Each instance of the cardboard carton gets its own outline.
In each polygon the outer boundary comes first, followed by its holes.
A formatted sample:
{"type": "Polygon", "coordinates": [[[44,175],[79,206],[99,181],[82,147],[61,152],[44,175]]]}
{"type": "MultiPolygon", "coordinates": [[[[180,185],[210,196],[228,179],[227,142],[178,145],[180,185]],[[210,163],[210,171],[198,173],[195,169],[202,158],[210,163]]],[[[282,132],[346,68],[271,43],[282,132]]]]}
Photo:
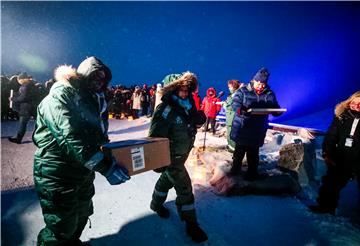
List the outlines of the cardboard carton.
{"type": "Polygon", "coordinates": [[[110,143],[104,145],[103,148],[111,150],[113,155],[120,165],[124,166],[129,172],[130,176],[150,170],[158,168],[169,165],[171,162],[170,157],[169,140],[166,138],[156,138],[148,137],[146,138],[125,140],[123,141],[110,142],[110,143]]]}

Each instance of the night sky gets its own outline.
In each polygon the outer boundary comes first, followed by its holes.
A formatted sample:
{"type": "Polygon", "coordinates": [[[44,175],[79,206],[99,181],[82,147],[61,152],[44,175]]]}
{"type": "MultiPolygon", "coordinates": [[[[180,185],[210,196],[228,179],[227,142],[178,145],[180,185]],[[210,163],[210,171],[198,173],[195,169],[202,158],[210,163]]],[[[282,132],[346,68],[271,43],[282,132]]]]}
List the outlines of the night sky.
{"type": "Polygon", "coordinates": [[[159,83],[168,73],[178,73],[189,70],[197,74],[200,84],[201,97],[205,95],[206,89],[211,86],[227,92],[227,81],[234,78],[247,83],[260,67],[267,67],[270,71],[269,85],[276,92],[280,105],[288,109],[288,112],[279,118],[280,122],[332,107],[360,88],[360,2],[1,2],[1,73],[10,75],[22,71],[26,71],[39,81],[43,82],[51,77],[55,67],[61,64],[70,64],[76,66],[87,56],[95,55],[111,68],[113,75],[112,85],[121,84],[126,85],[159,83]]]}

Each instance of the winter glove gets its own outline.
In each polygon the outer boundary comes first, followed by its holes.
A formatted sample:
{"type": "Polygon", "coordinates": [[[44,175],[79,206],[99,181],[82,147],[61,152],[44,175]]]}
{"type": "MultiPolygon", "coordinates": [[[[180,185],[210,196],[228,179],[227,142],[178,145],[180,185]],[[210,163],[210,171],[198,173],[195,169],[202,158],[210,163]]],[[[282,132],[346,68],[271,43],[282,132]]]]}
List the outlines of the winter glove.
{"type": "Polygon", "coordinates": [[[246,115],[244,116],[249,116],[251,115],[248,111],[247,113],[248,109],[249,108],[243,107],[239,107],[236,112],[237,116],[246,115]]]}
{"type": "Polygon", "coordinates": [[[191,115],[191,119],[193,124],[196,125],[197,128],[200,128],[206,121],[206,117],[205,113],[201,110],[197,111],[198,110],[194,111],[191,115]]]}
{"type": "Polygon", "coordinates": [[[326,165],[329,167],[330,166],[336,166],[336,164],[330,156],[325,153],[323,153],[322,156],[326,165]]]}
{"type": "Polygon", "coordinates": [[[112,157],[112,163],[109,169],[104,175],[108,181],[111,185],[117,185],[125,182],[130,179],[130,177],[126,168],[123,167],[118,165],[118,164],[114,157],[112,157]]]}

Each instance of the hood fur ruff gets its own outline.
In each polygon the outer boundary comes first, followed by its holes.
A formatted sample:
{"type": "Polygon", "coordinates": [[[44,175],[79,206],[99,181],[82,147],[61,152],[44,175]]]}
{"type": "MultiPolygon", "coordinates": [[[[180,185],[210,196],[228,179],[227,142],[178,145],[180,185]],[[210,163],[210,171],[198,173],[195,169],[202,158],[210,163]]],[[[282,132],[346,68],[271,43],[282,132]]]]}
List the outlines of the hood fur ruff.
{"type": "Polygon", "coordinates": [[[71,79],[74,78],[78,77],[77,73],[75,68],[74,68],[70,65],[60,65],[59,67],[55,69],[54,75],[56,82],[62,83],[68,86],[72,86],[70,82],[71,79]]]}
{"type": "Polygon", "coordinates": [[[335,116],[339,118],[340,118],[343,113],[344,113],[346,109],[349,109],[349,106],[350,104],[355,98],[360,97],[360,91],[358,91],[353,94],[347,99],[345,101],[341,102],[340,103],[336,105],[335,110],[335,116]]]}
{"type": "Polygon", "coordinates": [[[187,86],[189,89],[189,94],[195,91],[197,87],[198,84],[196,75],[188,71],[186,72],[184,72],[181,77],[175,80],[164,86],[163,90],[163,94],[167,94],[165,93],[176,91],[177,89],[178,88],[182,86],[187,86]]]}

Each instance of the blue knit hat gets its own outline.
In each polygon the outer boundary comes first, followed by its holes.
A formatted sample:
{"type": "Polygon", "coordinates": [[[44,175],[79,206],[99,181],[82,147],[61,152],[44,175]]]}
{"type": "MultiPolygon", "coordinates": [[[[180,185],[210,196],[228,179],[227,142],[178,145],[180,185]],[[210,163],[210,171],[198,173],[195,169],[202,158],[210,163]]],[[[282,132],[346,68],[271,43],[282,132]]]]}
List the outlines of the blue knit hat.
{"type": "Polygon", "coordinates": [[[263,83],[267,83],[268,81],[268,77],[269,79],[270,74],[267,68],[261,68],[255,75],[253,78],[253,80],[258,81],[263,83]]]}

